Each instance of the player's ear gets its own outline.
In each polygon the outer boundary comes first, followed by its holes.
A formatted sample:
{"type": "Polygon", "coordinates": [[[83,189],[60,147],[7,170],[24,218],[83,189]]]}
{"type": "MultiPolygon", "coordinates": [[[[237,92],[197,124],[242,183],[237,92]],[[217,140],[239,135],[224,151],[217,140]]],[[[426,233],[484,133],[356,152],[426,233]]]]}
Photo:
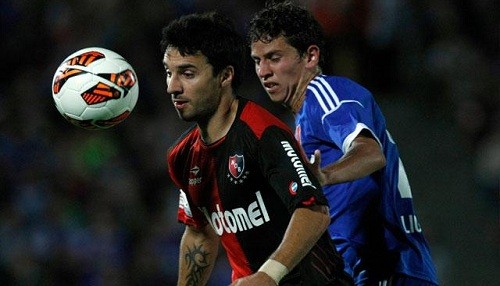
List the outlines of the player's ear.
{"type": "Polygon", "coordinates": [[[226,68],[221,71],[220,76],[221,84],[223,87],[226,86],[231,85],[232,81],[234,77],[234,70],[233,66],[227,66],[226,68]]]}
{"type": "Polygon", "coordinates": [[[306,66],[312,68],[316,67],[319,63],[320,55],[320,50],[318,46],[316,45],[313,45],[309,46],[306,52],[306,57],[307,63],[306,61],[306,66]]]}

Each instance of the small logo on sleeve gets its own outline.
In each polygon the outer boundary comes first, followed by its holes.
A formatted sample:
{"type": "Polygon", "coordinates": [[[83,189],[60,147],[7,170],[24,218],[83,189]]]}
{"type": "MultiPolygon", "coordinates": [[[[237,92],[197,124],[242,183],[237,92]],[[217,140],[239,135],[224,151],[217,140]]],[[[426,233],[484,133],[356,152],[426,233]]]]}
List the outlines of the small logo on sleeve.
{"type": "Polygon", "coordinates": [[[297,182],[293,181],[291,181],[289,185],[289,191],[291,195],[295,195],[297,194],[298,184],[297,182]]]}

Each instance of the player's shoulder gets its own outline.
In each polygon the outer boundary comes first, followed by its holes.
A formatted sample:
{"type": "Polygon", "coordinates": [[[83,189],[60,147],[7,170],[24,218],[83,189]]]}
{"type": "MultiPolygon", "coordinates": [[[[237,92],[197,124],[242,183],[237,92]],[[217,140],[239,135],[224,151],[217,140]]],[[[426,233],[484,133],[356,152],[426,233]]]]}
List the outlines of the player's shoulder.
{"type": "Polygon", "coordinates": [[[181,151],[187,149],[184,147],[188,146],[192,146],[199,136],[199,130],[200,129],[196,128],[196,124],[195,124],[189,128],[180,135],[169,148],[167,153],[170,157],[173,153],[177,153],[181,151]]]}
{"type": "Polygon", "coordinates": [[[288,125],[268,110],[259,104],[249,99],[242,98],[240,99],[241,107],[241,112],[239,118],[243,123],[247,125],[254,134],[259,138],[261,137],[265,130],[272,126],[277,127],[285,130],[290,131],[290,129],[288,125]]]}
{"type": "Polygon", "coordinates": [[[335,76],[329,75],[321,74],[312,79],[307,89],[315,89],[324,91],[328,91],[328,89],[339,90],[351,89],[354,90],[367,90],[364,86],[358,82],[350,78],[343,76],[335,76]]]}
{"type": "Polygon", "coordinates": [[[345,101],[358,100],[362,101],[369,100],[372,96],[371,92],[361,84],[349,78],[341,76],[330,76],[321,74],[315,77],[309,84],[307,88],[309,93],[314,95],[312,98],[318,101],[323,106],[335,108],[345,101]]]}
{"type": "Polygon", "coordinates": [[[182,188],[182,173],[188,163],[189,153],[192,149],[192,147],[195,143],[197,138],[199,138],[199,129],[194,125],[189,128],[168,148],[167,153],[167,163],[169,174],[172,179],[178,186],[182,188]]]}

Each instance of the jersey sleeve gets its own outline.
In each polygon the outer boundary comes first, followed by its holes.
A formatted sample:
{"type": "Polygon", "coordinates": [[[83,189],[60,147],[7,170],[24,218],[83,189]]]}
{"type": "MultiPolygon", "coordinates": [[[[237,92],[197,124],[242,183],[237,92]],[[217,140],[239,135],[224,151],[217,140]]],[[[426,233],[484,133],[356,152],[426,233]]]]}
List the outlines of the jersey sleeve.
{"type": "Polygon", "coordinates": [[[327,202],[323,194],[320,184],[307,165],[303,151],[300,148],[291,133],[278,127],[273,126],[266,129],[261,138],[259,145],[259,161],[262,169],[269,183],[292,213],[294,209],[314,204],[327,205],[327,202]]]}
{"type": "Polygon", "coordinates": [[[196,208],[191,207],[192,203],[190,201],[187,194],[181,189],[179,189],[179,198],[178,217],[178,221],[184,224],[197,227],[198,228],[202,227],[208,223],[204,218],[201,212],[196,208]]]}
{"type": "Polygon", "coordinates": [[[185,168],[184,162],[186,161],[184,155],[178,150],[186,150],[186,148],[181,148],[181,145],[176,145],[175,147],[170,149],[167,156],[169,175],[179,191],[179,202],[177,219],[181,223],[200,228],[208,223],[200,210],[194,206],[187,192],[182,189],[188,189],[188,185],[186,182],[185,184],[186,178],[181,175],[188,172],[183,172],[185,168]]]}
{"type": "Polygon", "coordinates": [[[373,100],[371,94],[364,89],[358,88],[351,88],[343,91],[353,93],[355,94],[352,99],[340,101],[339,106],[332,112],[323,116],[322,123],[325,132],[330,139],[346,153],[347,150],[355,138],[364,130],[366,130],[371,133],[374,138],[379,141],[374,131],[374,119],[373,100]]]}

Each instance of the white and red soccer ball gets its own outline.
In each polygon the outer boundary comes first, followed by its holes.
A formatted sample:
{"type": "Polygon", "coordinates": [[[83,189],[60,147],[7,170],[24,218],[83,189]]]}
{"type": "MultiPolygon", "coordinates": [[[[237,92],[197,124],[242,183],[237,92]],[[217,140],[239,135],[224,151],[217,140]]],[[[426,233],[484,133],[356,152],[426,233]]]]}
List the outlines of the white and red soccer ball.
{"type": "Polygon", "coordinates": [[[123,121],[133,110],[137,102],[139,90],[137,75],[131,65],[121,56],[113,51],[98,47],[92,47],[79,50],[68,56],[60,65],[54,75],[52,85],[52,93],[56,108],[69,122],[86,129],[103,129],[111,127],[123,121]]]}

